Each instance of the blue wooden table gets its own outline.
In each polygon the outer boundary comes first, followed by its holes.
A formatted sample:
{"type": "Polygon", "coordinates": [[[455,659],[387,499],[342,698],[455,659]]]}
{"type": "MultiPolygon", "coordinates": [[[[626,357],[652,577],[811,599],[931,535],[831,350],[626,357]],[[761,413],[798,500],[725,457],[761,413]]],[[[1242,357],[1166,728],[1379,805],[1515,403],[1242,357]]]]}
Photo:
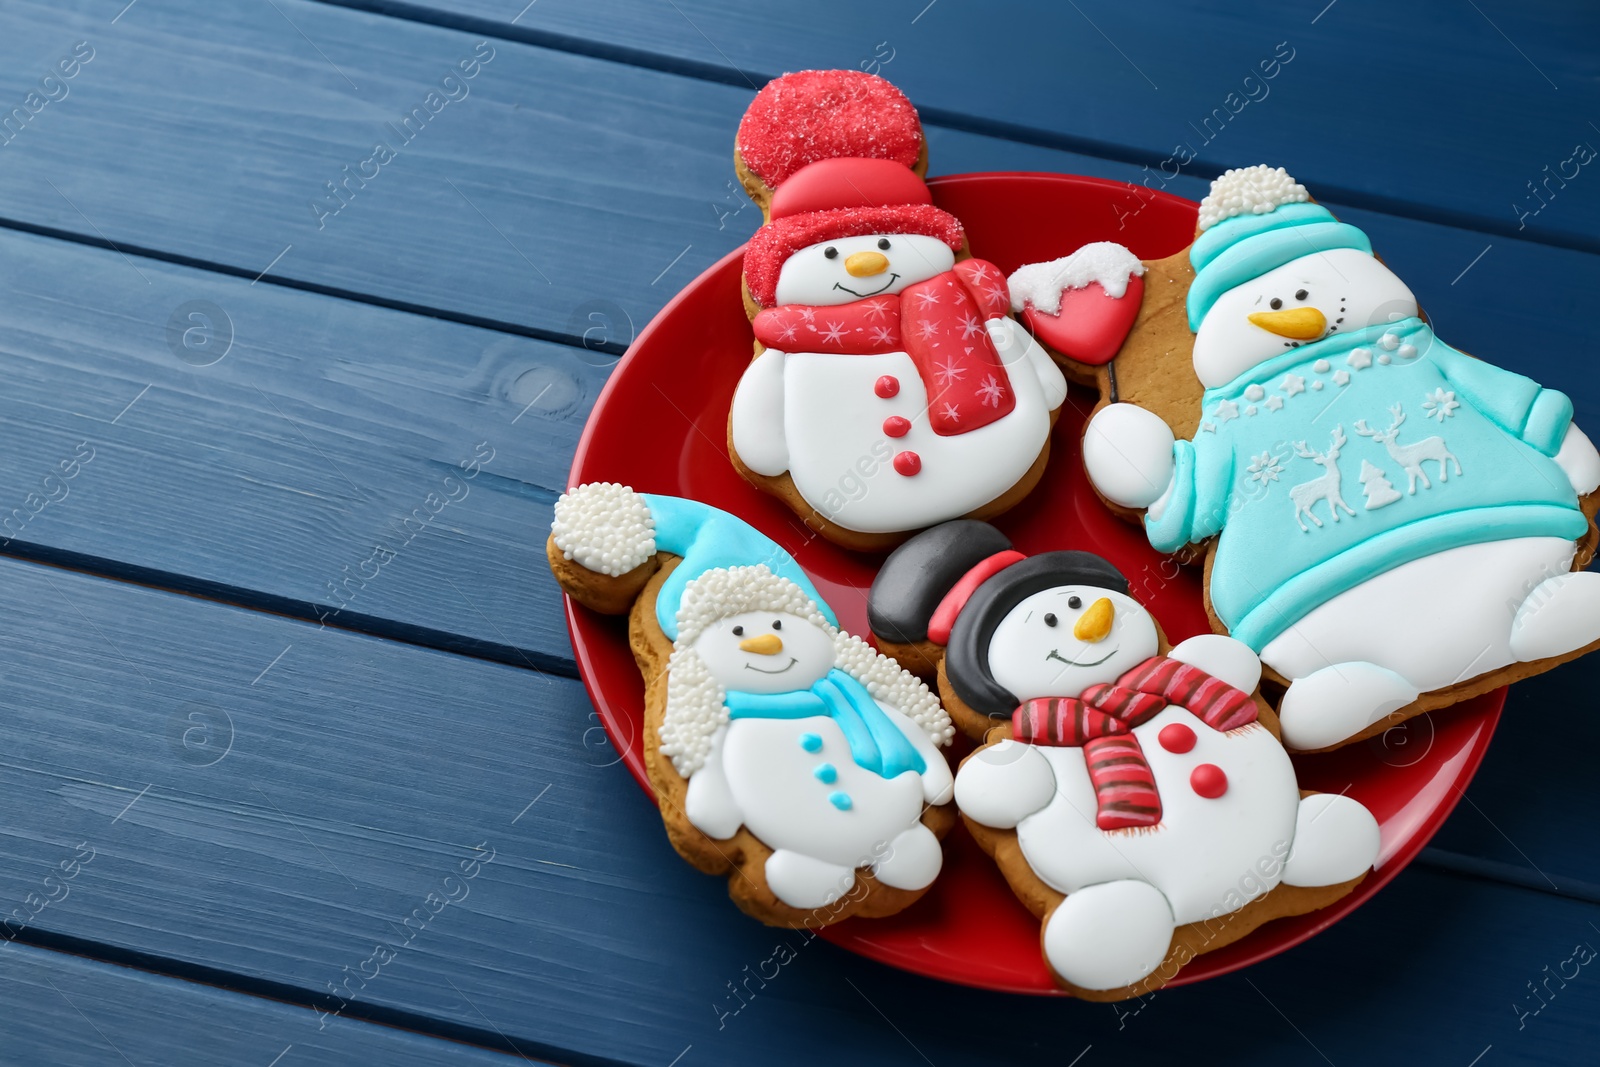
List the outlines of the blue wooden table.
{"type": "Polygon", "coordinates": [[[0,1061],[9,1064],[477,1064],[522,1059],[577,1064],[1132,1062],[1505,1064],[1600,1062],[1600,971],[1582,964],[1600,943],[1600,659],[1515,686],[1488,760],[1431,848],[1363,909],[1309,942],[1249,971],[1113,1007],[946,987],[747,920],[670,850],[655,815],[606,743],[577,676],[542,545],[551,507],[596,394],[636,333],[679,288],[750,235],[759,219],[731,175],[732,131],[757,85],[785,69],[850,66],[881,72],[908,92],[927,121],[933,173],[1018,169],[1095,174],[1196,197],[1225,166],[1279,163],[1363,229],[1455,344],[1569,391],[1591,432],[1600,422],[1595,295],[1600,279],[1600,13],[1560,0],[1064,3],[821,0],[766,5],[720,0],[7,0],[0,10],[0,533],[0,913],[0,1061]],[[796,956],[752,998],[731,992],[783,942],[796,956]]]}

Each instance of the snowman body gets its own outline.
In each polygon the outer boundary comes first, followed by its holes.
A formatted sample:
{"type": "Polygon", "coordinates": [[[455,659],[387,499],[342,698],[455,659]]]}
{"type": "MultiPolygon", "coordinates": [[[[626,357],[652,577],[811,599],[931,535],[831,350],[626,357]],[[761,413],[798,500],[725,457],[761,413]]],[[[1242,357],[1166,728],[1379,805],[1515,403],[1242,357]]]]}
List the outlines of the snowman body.
{"type": "MultiPolygon", "coordinates": [[[[828,520],[853,530],[875,533],[927,526],[977,510],[1008,490],[1033,467],[1050,434],[1052,409],[1061,399],[1047,393],[1030,359],[1004,368],[1016,401],[1013,410],[1000,419],[964,433],[941,436],[930,427],[926,413],[933,402],[910,356],[903,352],[862,355],[783,352],[769,349],[749,368],[735,401],[734,441],[742,460],[758,473],[776,475],[788,470],[799,493],[828,520]],[[781,407],[781,423],[759,421],[754,409],[781,407]],[[765,448],[759,441],[764,435],[774,438],[765,448]],[[763,389],[777,395],[758,399],[763,389]]],[[[1003,354],[1017,331],[1018,350],[1032,341],[1009,320],[993,319],[987,326],[1003,354]]]]}
{"type": "MultiPolygon", "coordinates": [[[[949,770],[932,745],[918,746],[927,771],[906,770],[889,779],[856,764],[842,729],[826,715],[794,720],[743,719],[730,722],[714,746],[721,773],[745,826],[774,850],[789,850],[825,863],[851,869],[876,864],[899,834],[916,825],[925,806],[948,799],[949,770]]],[[[878,704],[913,743],[922,731],[894,709],[878,704]]]]}
{"type": "Polygon", "coordinates": [[[1255,723],[1226,733],[1215,731],[1185,709],[1170,706],[1134,730],[1152,770],[1162,802],[1162,821],[1151,829],[1102,831],[1095,826],[1096,800],[1082,748],[1036,749],[1053,771],[1054,796],[1044,808],[1017,823],[1018,841],[1031,868],[1051,887],[1068,894],[1094,884],[1124,879],[1147,880],[1167,898],[1177,926],[1213,918],[1234,910],[1237,901],[1270,890],[1279,883],[1284,859],[1292,843],[1300,798],[1293,768],[1286,751],[1264,726],[1255,723]],[[1218,767],[1225,776],[1226,792],[1216,799],[1198,795],[1190,781],[1196,766],[1218,767]],[[1169,751],[1158,742],[1161,731],[1176,722],[1194,731],[1194,748],[1182,754],[1169,751]]]}
{"type": "Polygon", "coordinates": [[[917,529],[976,511],[1007,493],[1029,473],[1048,443],[1054,413],[1066,396],[1063,373],[1020,324],[999,311],[1009,300],[1003,280],[991,265],[963,264],[968,283],[955,281],[953,251],[936,239],[913,234],[875,234],[832,240],[794,252],[782,266],[774,296],[779,306],[800,309],[742,374],[730,412],[730,440],[742,466],[765,478],[789,474],[799,495],[827,521],[852,531],[873,534],[917,529]],[[910,286],[945,277],[911,301],[914,308],[967,308],[949,320],[903,326],[930,354],[922,368],[906,350],[863,351],[856,341],[890,335],[900,313],[895,299],[910,286]],[[980,366],[969,360],[973,352],[991,344],[998,363],[980,366]],[[807,339],[852,346],[850,353],[806,348],[807,339]],[[859,326],[841,307],[862,308],[859,326]],[[977,285],[982,304],[961,285],[977,285]]]}

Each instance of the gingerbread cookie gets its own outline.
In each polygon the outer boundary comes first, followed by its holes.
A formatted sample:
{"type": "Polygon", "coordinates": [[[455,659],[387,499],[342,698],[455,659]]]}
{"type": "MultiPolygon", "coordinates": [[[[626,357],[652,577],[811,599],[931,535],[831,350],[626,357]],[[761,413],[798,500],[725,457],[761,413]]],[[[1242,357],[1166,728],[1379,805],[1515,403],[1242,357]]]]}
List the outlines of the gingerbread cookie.
{"type": "Polygon", "coordinates": [[[1409,289],[1375,257],[1363,231],[1338,221],[1283,170],[1257,166],[1224,173],[1200,206],[1198,235],[1189,249],[1167,260],[1143,264],[1144,297],[1132,331],[1113,363],[1096,371],[1103,403],[1085,431],[1084,460],[1096,489],[1113,507],[1141,519],[1153,547],[1205,561],[1207,602],[1217,627],[1251,646],[1286,691],[1279,709],[1285,741],[1294,750],[1322,750],[1375,734],[1414,714],[1444,706],[1544,670],[1600,645],[1600,575],[1581,571],[1593,553],[1600,455],[1576,424],[1567,395],[1460,353],[1434,336],[1409,289]]]}
{"type": "Polygon", "coordinates": [[[1156,621],[1128,593],[1127,581],[1108,562],[1087,552],[1050,552],[1026,558],[987,523],[953,522],[914,537],[890,556],[872,588],[873,624],[901,645],[915,645],[919,635],[938,646],[940,693],[964,730],[987,741],[962,763],[955,785],[956,804],[976,840],[994,858],[1018,898],[1041,919],[1043,956],[1060,984],[1087,1000],[1119,1000],[1160,988],[1193,956],[1230,944],[1270,919],[1314,911],[1349,893],[1371,867],[1379,849],[1379,826],[1362,804],[1340,795],[1302,794],[1269,707],[1255,694],[1262,668],[1251,649],[1226,635],[1199,635],[1168,649],[1156,621]]]}
{"type": "Polygon", "coordinates": [[[852,916],[886,916],[914,902],[933,882],[943,865],[940,838],[953,823],[951,770],[939,749],[954,737],[950,719],[926,685],[857,638],[839,630],[835,617],[793,558],[747,523],[708,505],[675,497],[639,494],[619,485],[592,482],[559,498],[547,555],[561,587],[580,603],[606,613],[629,612],[629,639],[645,682],[646,764],[671,841],[684,858],[707,873],[726,874],[730,894],[743,911],[772,925],[819,927],[852,916]]]}
{"type": "Polygon", "coordinates": [[[993,517],[1016,503],[1038,482],[1047,461],[1051,428],[1067,389],[1061,370],[1009,313],[1009,291],[998,267],[970,256],[961,222],[935,206],[921,176],[927,160],[920,122],[903,94],[879,77],[855,71],[806,71],[777,78],[759,91],[739,127],[735,162],[742,180],[769,220],[753,235],[744,257],[744,293],[756,340],[756,356],[742,374],[729,414],[729,451],[736,468],[753,484],[787,502],[815,531],[857,550],[886,548],[916,530],[959,516],[993,517]]]}

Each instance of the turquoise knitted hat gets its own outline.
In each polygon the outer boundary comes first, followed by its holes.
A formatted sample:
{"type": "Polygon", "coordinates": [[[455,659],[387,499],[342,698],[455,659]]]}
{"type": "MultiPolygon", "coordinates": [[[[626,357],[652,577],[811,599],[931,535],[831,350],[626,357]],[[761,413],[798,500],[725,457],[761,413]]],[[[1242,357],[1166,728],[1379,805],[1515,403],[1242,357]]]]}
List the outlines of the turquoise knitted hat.
{"type": "Polygon", "coordinates": [[[1282,170],[1260,166],[1230,170],[1214,181],[1200,209],[1201,234],[1191,246],[1190,257],[1196,276],[1186,297],[1189,327],[1196,332],[1202,319],[1224,292],[1303,256],[1345,247],[1371,254],[1370,241],[1361,230],[1336,220],[1324,207],[1311,203],[1305,190],[1282,170]]]}

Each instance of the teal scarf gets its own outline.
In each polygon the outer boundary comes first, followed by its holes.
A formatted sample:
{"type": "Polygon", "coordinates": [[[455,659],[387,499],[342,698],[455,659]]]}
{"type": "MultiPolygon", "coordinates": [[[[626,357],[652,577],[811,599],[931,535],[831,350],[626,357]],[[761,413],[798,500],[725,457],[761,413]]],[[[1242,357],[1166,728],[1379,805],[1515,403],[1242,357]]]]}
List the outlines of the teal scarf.
{"type": "Polygon", "coordinates": [[[909,769],[923,774],[926,764],[915,748],[883,711],[861,683],[836,667],[808,689],[769,694],[728,691],[725,701],[731,719],[750,718],[795,719],[826,715],[837,723],[845,736],[856,765],[890,780],[909,769]]]}

